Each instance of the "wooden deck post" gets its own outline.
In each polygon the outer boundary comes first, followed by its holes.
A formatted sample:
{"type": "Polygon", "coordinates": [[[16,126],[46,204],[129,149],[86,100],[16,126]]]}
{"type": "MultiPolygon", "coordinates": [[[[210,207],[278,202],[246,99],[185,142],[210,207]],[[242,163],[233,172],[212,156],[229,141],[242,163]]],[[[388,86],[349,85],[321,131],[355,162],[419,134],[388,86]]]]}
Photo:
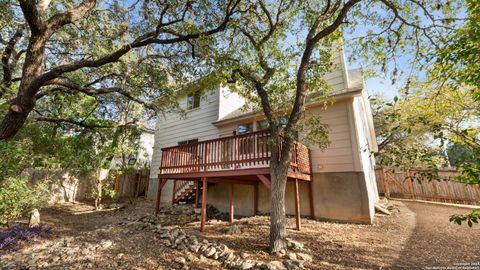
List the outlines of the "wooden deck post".
{"type": "Polygon", "coordinates": [[[254,215],[257,215],[258,213],[258,182],[255,182],[254,187],[254,215]]]}
{"type": "Polygon", "coordinates": [[[230,187],[230,223],[233,223],[234,219],[234,184],[231,184],[230,187]]]}
{"type": "Polygon", "coordinates": [[[315,217],[314,199],[313,186],[313,179],[308,183],[309,187],[309,195],[310,211],[310,215],[313,220],[315,217]]]}
{"type": "Polygon", "coordinates": [[[155,209],[155,215],[158,215],[160,209],[161,191],[167,180],[165,179],[159,178],[157,189],[157,193],[155,209]]]}
{"type": "Polygon", "coordinates": [[[294,182],[294,188],[295,208],[296,224],[296,228],[299,232],[301,230],[300,217],[300,204],[299,200],[298,183],[298,179],[295,179],[294,182]]]}
{"type": "Polygon", "coordinates": [[[199,200],[199,192],[200,188],[199,181],[195,181],[195,185],[196,189],[195,194],[195,207],[198,208],[200,207],[199,200]]]}
{"type": "Polygon", "coordinates": [[[174,183],[172,193],[172,206],[174,205],[175,201],[175,194],[177,182],[177,180],[174,180],[174,183]]]}
{"type": "Polygon", "coordinates": [[[207,212],[206,214],[207,202],[208,184],[207,179],[208,178],[204,177],[202,179],[203,184],[202,199],[201,219],[201,227],[200,229],[202,233],[204,230],[204,229],[206,218],[207,212]]]}

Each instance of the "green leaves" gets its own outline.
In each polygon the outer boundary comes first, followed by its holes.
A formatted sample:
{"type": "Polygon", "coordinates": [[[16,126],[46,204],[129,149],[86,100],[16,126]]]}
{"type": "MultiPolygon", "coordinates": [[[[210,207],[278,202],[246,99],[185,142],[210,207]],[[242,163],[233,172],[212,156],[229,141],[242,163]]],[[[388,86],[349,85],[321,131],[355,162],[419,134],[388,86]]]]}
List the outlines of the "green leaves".
{"type": "Polygon", "coordinates": [[[471,227],[475,224],[478,224],[478,222],[480,218],[480,209],[474,209],[476,210],[472,210],[471,213],[467,214],[455,214],[451,216],[450,217],[450,222],[453,222],[458,225],[462,225],[463,222],[466,222],[469,227],[471,227]]]}
{"type": "Polygon", "coordinates": [[[7,225],[12,221],[34,208],[39,208],[47,202],[48,198],[48,183],[44,182],[38,183],[34,185],[29,184],[27,179],[23,177],[9,177],[5,179],[0,179],[0,224],[7,225]]]}

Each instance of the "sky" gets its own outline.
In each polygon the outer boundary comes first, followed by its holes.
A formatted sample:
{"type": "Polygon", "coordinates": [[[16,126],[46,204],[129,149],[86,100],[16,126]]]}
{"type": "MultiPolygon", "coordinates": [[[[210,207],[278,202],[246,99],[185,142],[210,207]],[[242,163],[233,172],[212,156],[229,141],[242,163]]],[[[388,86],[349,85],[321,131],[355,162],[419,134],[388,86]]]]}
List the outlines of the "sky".
{"type": "MultiPolygon", "coordinates": [[[[367,91],[369,95],[376,94],[383,94],[388,100],[392,100],[398,94],[397,89],[397,85],[392,85],[391,80],[391,79],[384,77],[379,77],[381,76],[377,77],[367,78],[366,83],[367,87],[367,91]]],[[[354,63],[348,63],[347,61],[347,67],[348,69],[352,69],[361,68],[358,64],[354,63]]]]}

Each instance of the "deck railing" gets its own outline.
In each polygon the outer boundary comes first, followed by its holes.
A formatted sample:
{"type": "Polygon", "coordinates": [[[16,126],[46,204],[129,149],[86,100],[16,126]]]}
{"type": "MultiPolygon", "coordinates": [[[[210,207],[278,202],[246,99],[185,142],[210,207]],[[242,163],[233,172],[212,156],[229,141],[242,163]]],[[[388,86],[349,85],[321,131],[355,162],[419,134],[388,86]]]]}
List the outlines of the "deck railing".
{"type": "MultiPolygon", "coordinates": [[[[226,137],[177,146],[162,148],[162,155],[160,171],[161,174],[170,174],[215,171],[233,170],[268,167],[270,162],[270,147],[268,142],[269,134],[268,130],[260,131],[226,137]]],[[[295,141],[292,147],[290,169],[300,173],[311,174],[310,156],[309,149],[304,145],[295,141]]]]}

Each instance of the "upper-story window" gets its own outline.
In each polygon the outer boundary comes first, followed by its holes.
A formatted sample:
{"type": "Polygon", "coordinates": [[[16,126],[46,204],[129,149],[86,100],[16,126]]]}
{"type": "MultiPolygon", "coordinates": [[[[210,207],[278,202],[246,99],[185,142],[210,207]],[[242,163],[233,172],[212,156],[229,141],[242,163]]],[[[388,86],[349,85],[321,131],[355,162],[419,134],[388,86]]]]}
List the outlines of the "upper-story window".
{"type": "Polygon", "coordinates": [[[237,133],[240,134],[244,134],[250,132],[254,131],[253,130],[253,126],[252,123],[247,123],[245,124],[239,124],[237,127],[237,133]]]}
{"type": "Polygon", "coordinates": [[[200,106],[200,101],[201,93],[199,92],[194,92],[196,93],[192,93],[187,96],[187,110],[191,110],[200,106]]]}
{"type": "Polygon", "coordinates": [[[198,142],[198,139],[189,139],[191,140],[187,140],[178,142],[178,144],[179,146],[189,144],[198,142]]]}
{"type": "Polygon", "coordinates": [[[263,130],[269,128],[269,124],[267,120],[260,120],[262,121],[257,121],[257,130],[263,130]]]}
{"type": "Polygon", "coordinates": [[[286,126],[288,124],[289,120],[289,118],[285,116],[282,116],[278,118],[278,122],[280,126],[286,126]]]}

